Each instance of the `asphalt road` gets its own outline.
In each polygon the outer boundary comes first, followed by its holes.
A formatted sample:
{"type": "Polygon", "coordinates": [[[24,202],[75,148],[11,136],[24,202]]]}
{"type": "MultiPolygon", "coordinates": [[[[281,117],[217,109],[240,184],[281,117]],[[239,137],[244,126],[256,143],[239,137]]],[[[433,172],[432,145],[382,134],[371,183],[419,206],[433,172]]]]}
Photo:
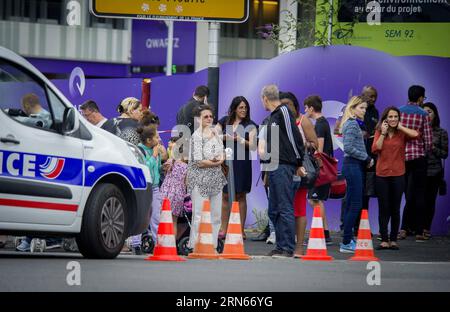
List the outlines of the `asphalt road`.
{"type": "Polygon", "coordinates": [[[350,255],[337,253],[337,244],[328,247],[329,254],[336,258],[331,262],[305,262],[298,259],[274,259],[264,256],[273,247],[261,242],[246,241],[246,250],[253,258],[249,261],[223,260],[188,260],[184,262],[155,262],[145,261],[145,256],[122,255],[114,260],[85,260],[79,254],[60,252],[48,252],[41,254],[18,253],[10,249],[0,250],[0,291],[106,291],[199,292],[222,291],[232,292],[287,291],[450,291],[450,238],[435,238],[423,244],[416,243],[410,239],[400,242],[401,250],[376,251],[376,255],[380,258],[379,269],[367,268],[367,263],[346,261],[350,255]],[[80,266],[80,285],[69,286],[67,279],[73,278],[73,267],[67,269],[68,264],[75,260],[80,266]],[[380,285],[369,285],[367,281],[379,281],[373,278],[378,271],[380,285]]]}

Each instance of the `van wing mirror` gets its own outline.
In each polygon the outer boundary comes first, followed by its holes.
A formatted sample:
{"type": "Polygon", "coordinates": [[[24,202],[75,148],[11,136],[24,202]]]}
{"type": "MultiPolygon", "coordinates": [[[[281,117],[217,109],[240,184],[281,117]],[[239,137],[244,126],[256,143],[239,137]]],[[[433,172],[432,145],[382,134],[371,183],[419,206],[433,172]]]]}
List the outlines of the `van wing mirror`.
{"type": "Polygon", "coordinates": [[[79,128],[79,120],[74,107],[67,107],[64,111],[63,120],[61,128],[61,131],[63,135],[70,135],[77,131],[79,128]]]}

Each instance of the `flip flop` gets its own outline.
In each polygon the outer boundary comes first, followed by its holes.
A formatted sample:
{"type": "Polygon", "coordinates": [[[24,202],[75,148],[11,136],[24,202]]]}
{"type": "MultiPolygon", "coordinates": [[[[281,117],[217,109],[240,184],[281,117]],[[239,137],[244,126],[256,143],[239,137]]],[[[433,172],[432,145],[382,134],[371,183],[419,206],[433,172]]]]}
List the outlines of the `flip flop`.
{"type": "Polygon", "coordinates": [[[397,245],[391,245],[389,248],[389,249],[394,250],[399,250],[399,246],[397,245]]]}
{"type": "Polygon", "coordinates": [[[379,250],[387,250],[391,248],[388,246],[384,246],[380,245],[378,246],[374,249],[379,250]]]}

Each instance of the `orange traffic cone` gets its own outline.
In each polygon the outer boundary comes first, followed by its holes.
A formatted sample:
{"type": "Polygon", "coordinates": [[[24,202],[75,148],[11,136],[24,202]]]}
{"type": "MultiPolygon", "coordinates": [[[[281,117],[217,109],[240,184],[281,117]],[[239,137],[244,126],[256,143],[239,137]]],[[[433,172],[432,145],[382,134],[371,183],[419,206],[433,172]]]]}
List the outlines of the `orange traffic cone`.
{"type": "Polygon", "coordinates": [[[313,218],[310,232],[310,236],[308,242],[307,251],[306,255],[299,257],[303,260],[309,260],[330,261],[334,259],[331,256],[327,255],[327,251],[323,226],[323,222],[320,210],[320,206],[316,205],[314,208],[313,218]]]}
{"type": "Polygon", "coordinates": [[[372,242],[371,233],[367,209],[363,209],[361,213],[360,225],[358,231],[358,235],[356,247],[355,251],[355,255],[348,260],[355,261],[376,261],[380,260],[374,255],[373,245],[372,242]]]}
{"type": "Polygon", "coordinates": [[[166,198],[163,200],[160,218],[160,222],[158,228],[158,233],[157,244],[154,250],[153,256],[149,256],[146,260],[155,261],[186,261],[185,259],[177,255],[176,241],[174,233],[173,222],[172,217],[172,213],[169,199],[166,198]]]}
{"type": "Polygon", "coordinates": [[[220,259],[213,245],[212,229],[211,218],[211,214],[210,201],[205,199],[203,206],[200,225],[199,226],[199,230],[198,237],[196,241],[193,253],[189,254],[187,258],[202,259],[220,259]]]}
{"type": "Polygon", "coordinates": [[[223,253],[220,256],[220,258],[229,259],[245,260],[249,260],[251,258],[245,253],[244,249],[242,231],[240,218],[239,203],[237,202],[233,202],[227,230],[227,232],[224,249],[223,253]]]}

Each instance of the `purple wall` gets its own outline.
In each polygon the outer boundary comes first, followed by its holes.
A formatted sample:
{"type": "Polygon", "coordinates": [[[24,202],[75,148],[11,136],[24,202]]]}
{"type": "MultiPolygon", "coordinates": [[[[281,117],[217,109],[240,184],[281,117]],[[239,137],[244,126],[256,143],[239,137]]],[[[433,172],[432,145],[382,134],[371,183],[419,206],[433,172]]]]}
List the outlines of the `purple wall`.
{"type": "Polygon", "coordinates": [[[54,59],[30,58],[26,59],[43,73],[64,74],[70,74],[70,73],[74,67],[79,67],[83,68],[86,76],[109,77],[129,77],[129,64],[118,64],[104,63],[94,62],[74,61],[54,59]]]}
{"type": "MultiPolygon", "coordinates": [[[[224,116],[233,97],[239,95],[245,96],[250,102],[252,109],[252,119],[258,123],[267,115],[262,106],[260,99],[260,91],[264,85],[272,83],[278,84],[281,90],[294,92],[301,102],[309,94],[320,94],[324,102],[324,112],[333,128],[337,116],[341,108],[352,94],[358,94],[364,85],[371,84],[378,89],[379,96],[376,104],[380,112],[389,105],[399,106],[406,103],[408,86],[419,83],[425,87],[428,100],[438,105],[441,117],[441,124],[445,129],[449,123],[450,109],[447,105],[450,65],[449,59],[423,56],[396,57],[377,51],[360,47],[344,46],[314,47],[295,51],[270,60],[252,60],[226,63],[221,66],[220,81],[219,117],[224,116]]],[[[175,123],[176,112],[192,95],[193,91],[197,85],[206,84],[207,72],[203,71],[192,75],[165,77],[157,77],[153,79],[151,104],[152,108],[160,117],[162,122],[160,130],[170,130],[175,123]]],[[[57,86],[77,105],[89,98],[96,100],[107,117],[116,116],[115,108],[122,98],[129,96],[140,97],[140,79],[115,79],[102,80],[94,79],[86,81],[86,90],[83,97],[71,98],[67,81],[56,81],[57,86]]],[[[450,224],[446,221],[450,213],[450,207],[446,204],[450,196],[438,197],[437,207],[432,229],[434,234],[448,234],[450,224]]],[[[260,210],[268,208],[263,187],[254,187],[248,197],[248,212],[247,225],[253,224],[256,220],[252,213],[253,208],[260,210]]],[[[340,200],[330,200],[326,203],[329,226],[331,230],[339,230],[340,200]]],[[[377,200],[372,198],[369,211],[373,233],[378,231],[378,218],[377,200]]],[[[259,175],[259,161],[253,161],[253,186],[259,175]]],[[[343,158],[336,141],[336,157],[343,158]]],[[[310,219],[313,211],[308,208],[307,212],[310,219]]],[[[450,182],[450,175],[447,169],[446,178],[450,182]]]]}
{"type": "MultiPolygon", "coordinates": [[[[245,61],[228,63],[221,66],[220,87],[220,116],[224,115],[232,98],[237,95],[243,95],[248,99],[252,107],[252,119],[258,123],[267,115],[262,106],[259,93],[265,84],[276,83],[281,90],[294,92],[300,101],[310,94],[319,94],[324,102],[324,112],[333,127],[340,108],[344,105],[352,94],[358,94],[364,85],[371,84],[377,88],[379,96],[376,104],[380,112],[386,107],[391,105],[400,106],[406,103],[408,86],[418,84],[425,86],[428,100],[438,105],[441,117],[441,124],[445,129],[449,122],[450,110],[447,105],[450,65],[449,59],[445,58],[419,56],[409,57],[396,57],[377,51],[365,48],[346,46],[334,46],[326,48],[315,47],[295,51],[267,61],[245,61]]],[[[450,224],[446,221],[450,214],[450,208],[446,203],[449,197],[439,197],[432,229],[435,234],[448,234],[450,224]]],[[[333,230],[339,230],[340,200],[329,200],[326,205],[329,227],[333,230]]],[[[256,187],[249,196],[249,209],[268,207],[262,187],[256,187]]],[[[373,233],[378,231],[378,212],[376,199],[371,199],[369,211],[373,233]]],[[[259,174],[257,162],[254,162],[254,182],[259,174]]],[[[341,159],[343,154],[341,150],[336,150],[336,156],[341,159]]],[[[307,209],[308,215],[311,219],[312,209],[307,209]]],[[[447,169],[446,178],[449,182],[450,175],[447,169]]]]}

